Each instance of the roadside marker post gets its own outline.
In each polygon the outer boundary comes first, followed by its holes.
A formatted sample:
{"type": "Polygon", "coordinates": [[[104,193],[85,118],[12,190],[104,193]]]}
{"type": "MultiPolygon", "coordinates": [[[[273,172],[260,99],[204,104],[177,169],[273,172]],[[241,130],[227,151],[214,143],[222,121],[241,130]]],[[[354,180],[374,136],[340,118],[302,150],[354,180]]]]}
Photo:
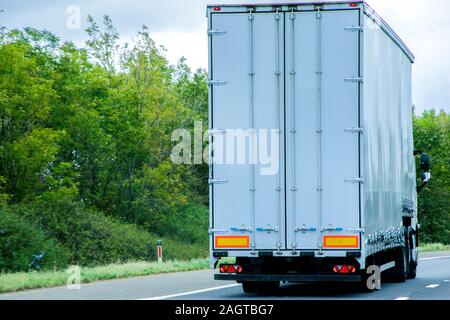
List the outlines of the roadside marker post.
{"type": "Polygon", "coordinates": [[[157,240],[157,253],[158,263],[162,263],[163,261],[163,257],[162,244],[162,240],[157,240]]]}

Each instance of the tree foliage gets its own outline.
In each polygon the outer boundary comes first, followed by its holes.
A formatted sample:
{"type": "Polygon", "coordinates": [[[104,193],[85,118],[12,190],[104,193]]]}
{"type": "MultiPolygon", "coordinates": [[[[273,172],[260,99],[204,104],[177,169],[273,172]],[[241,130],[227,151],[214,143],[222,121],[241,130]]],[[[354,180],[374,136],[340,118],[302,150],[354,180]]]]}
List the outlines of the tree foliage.
{"type": "MultiPolygon", "coordinates": [[[[422,228],[422,241],[427,242],[439,242],[447,244],[450,243],[450,115],[443,112],[438,113],[433,110],[424,112],[420,117],[414,117],[414,132],[415,148],[423,151],[429,154],[431,158],[432,164],[431,170],[432,178],[429,184],[419,195],[419,217],[422,228]]],[[[420,164],[417,164],[419,178],[420,164]]]]}
{"type": "MultiPolygon", "coordinates": [[[[191,232],[181,224],[174,226],[173,216],[181,215],[188,210],[202,213],[201,219],[207,223],[207,211],[200,208],[207,203],[205,166],[194,167],[175,165],[170,160],[172,146],[171,134],[176,128],[191,128],[195,119],[207,120],[207,88],[205,71],[191,72],[183,59],[178,66],[171,66],[164,56],[165,50],[154,43],[145,25],[132,44],[119,45],[119,36],[109,17],[105,16],[101,27],[89,16],[88,39],[84,48],[77,48],[73,43],[63,43],[51,33],[28,28],[21,30],[2,30],[0,41],[0,199],[4,206],[8,203],[8,212],[26,220],[38,230],[69,250],[71,263],[103,263],[121,259],[144,258],[148,252],[147,242],[154,238],[155,232],[163,236],[170,231],[171,237],[183,239],[182,234],[191,232]],[[136,235],[127,241],[127,234],[136,235]]],[[[201,250],[191,249],[206,254],[207,243],[204,238],[191,236],[201,250]]],[[[172,245],[172,257],[182,256],[188,254],[172,245]]],[[[39,246],[28,245],[28,259],[39,246]]],[[[17,269],[17,265],[5,265],[1,268],[17,269]]],[[[45,241],[39,241],[37,236],[36,241],[44,248],[45,241]]]]}

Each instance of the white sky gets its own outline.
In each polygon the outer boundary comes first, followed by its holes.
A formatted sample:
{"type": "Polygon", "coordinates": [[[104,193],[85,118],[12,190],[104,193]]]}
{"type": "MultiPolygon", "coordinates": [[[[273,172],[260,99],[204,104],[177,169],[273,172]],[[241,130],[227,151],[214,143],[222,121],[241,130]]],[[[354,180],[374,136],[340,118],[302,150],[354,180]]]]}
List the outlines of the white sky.
{"type": "MultiPolygon", "coordinates": [[[[64,40],[70,40],[80,45],[85,41],[86,15],[91,14],[99,23],[103,14],[109,14],[124,40],[130,40],[143,23],[148,26],[154,40],[167,49],[167,57],[173,64],[182,56],[186,57],[192,69],[207,68],[206,4],[214,3],[262,3],[273,2],[269,0],[121,0],[0,0],[0,10],[5,10],[0,15],[0,24],[10,28],[18,28],[29,26],[41,29],[46,28],[59,36],[64,40]],[[80,30],[71,30],[67,28],[67,8],[71,5],[78,5],[81,11],[83,21],[80,30]]],[[[413,70],[413,99],[418,112],[432,108],[443,109],[450,113],[450,0],[368,0],[367,2],[383,17],[400,36],[417,57],[413,70]]],[[[283,3],[300,1],[281,0],[283,3]]]]}

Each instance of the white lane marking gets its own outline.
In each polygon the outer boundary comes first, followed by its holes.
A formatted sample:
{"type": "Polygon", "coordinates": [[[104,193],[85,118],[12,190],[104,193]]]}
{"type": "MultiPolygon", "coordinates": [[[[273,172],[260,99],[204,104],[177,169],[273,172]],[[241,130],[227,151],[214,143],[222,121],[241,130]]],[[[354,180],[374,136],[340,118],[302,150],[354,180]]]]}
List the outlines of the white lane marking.
{"type": "Polygon", "coordinates": [[[446,259],[450,258],[450,256],[440,256],[436,257],[432,257],[422,258],[418,259],[421,261],[433,260],[442,259],[446,259]]]}
{"type": "Polygon", "coordinates": [[[177,297],[207,292],[224,289],[233,287],[240,286],[240,284],[230,284],[232,285],[227,285],[209,288],[192,291],[174,294],[162,296],[154,297],[139,299],[137,300],[162,300],[177,297]]]}
{"type": "Polygon", "coordinates": [[[387,263],[383,265],[380,267],[380,271],[382,272],[384,271],[392,268],[395,267],[395,261],[394,261],[387,263]]]}
{"type": "Polygon", "coordinates": [[[410,299],[410,297],[399,297],[394,300],[401,301],[405,301],[410,299]]]}
{"type": "Polygon", "coordinates": [[[427,288],[436,288],[440,286],[439,284],[431,284],[427,286],[425,287],[427,288]]]}

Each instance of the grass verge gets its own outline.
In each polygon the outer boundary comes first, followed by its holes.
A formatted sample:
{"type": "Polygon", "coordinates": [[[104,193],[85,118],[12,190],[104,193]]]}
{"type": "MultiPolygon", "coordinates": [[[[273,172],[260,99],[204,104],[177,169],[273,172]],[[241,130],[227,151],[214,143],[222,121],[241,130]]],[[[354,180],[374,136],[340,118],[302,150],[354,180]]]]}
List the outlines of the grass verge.
{"type": "MultiPolygon", "coordinates": [[[[203,259],[195,259],[188,261],[170,261],[160,264],[156,262],[133,262],[122,264],[113,264],[104,266],[92,267],[85,267],[81,268],[81,283],[88,283],[101,280],[107,280],[164,273],[201,270],[209,268],[209,258],[203,259]]],[[[29,289],[54,287],[66,284],[69,274],[65,271],[41,271],[43,272],[17,273],[12,273],[0,274],[0,293],[12,292],[29,289]]],[[[438,243],[421,244],[419,248],[419,252],[427,252],[446,251],[450,250],[450,245],[445,245],[438,243]]],[[[235,258],[226,258],[221,260],[224,263],[235,263],[235,258]]]]}
{"type": "MultiPolygon", "coordinates": [[[[81,283],[87,283],[102,280],[107,280],[164,273],[188,271],[201,270],[209,268],[209,259],[195,259],[188,261],[170,261],[160,264],[156,262],[133,262],[122,264],[114,264],[103,266],[81,268],[81,283]]],[[[71,275],[65,271],[43,271],[40,272],[0,274],[0,293],[12,292],[29,289],[54,287],[59,286],[66,285],[68,278],[71,275]]]]}
{"type": "Polygon", "coordinates": [[[450,249],[450,245],[446,245],[439,243],[432,243],[428,244],[420,244],[418,250],[419,248],[419,252],[430,252],[445,251],[449,251],[450,249]]]}

